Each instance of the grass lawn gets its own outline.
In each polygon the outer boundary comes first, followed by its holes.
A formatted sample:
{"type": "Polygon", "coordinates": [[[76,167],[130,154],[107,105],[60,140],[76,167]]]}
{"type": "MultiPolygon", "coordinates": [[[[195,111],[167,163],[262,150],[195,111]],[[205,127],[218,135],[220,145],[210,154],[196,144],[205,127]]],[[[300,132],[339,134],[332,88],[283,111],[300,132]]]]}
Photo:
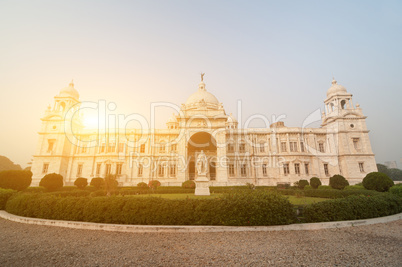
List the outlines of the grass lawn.
{"type": "MultiPolygon", "coordinates": [[[[160,197],[168,199],[184,199],[188,198],[193,199],[206,199],[210,198],[219,197],[223,195],[224,194],[218,193],[212,193],[211,196],[196,196],[193,194],[151,194],[135,195],[125,196],[128,197],[160,197]]],[[[323,201],[328,200],[327,198],[306,197],[286,196],[284,197],[287,197],[292,204],[297,205],[305,205],[323,201]]]]}

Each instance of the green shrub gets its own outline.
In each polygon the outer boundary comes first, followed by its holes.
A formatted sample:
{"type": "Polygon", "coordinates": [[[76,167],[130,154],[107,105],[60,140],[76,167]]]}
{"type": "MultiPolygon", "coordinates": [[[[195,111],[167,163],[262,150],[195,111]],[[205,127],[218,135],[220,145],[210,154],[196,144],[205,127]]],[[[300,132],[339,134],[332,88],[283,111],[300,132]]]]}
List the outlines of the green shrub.
{"type": "Polygon", "coordinates": [[[290,183],[277,183],[277,189],[289,189],[291,187],[290,183]]]}
{"type": "Polygon", "coordinates": [[[104,180],[104,186],[106,191],[106,195],[109,196],[115,192],[118,186],[118,183],[116,179],[116,175],[111,174],[107,174],[104,180]]]}
{"type": "Polygon", "coordinates": [[[347,186],[343,189],[348,190],[363,190],[365,189],[364,186],[360,185],[354,185],[350,186],[351,185],[347,186]]]}
{"type": "Polygon", "coordinates": [[[350,196],[346,198],[324,201],[305,206],[303,211],[304,221],[307,222],[322,222],[333,221],[354,220],[372,218],[386,216],[398,213],[402,211],[402,198],[388,193],[383,193],[372,196],[350,196]]]}
{"type": "Polygon", "coordinates": [[[8,189],[1,189],[0,187],[0,210],[4,210],[7,202],[10,197],[15,193],[17,192],[16,190],[8,189]]]}
{"type": "Polygon", "coordinates": [[[30,171],[18,170],[8,170],[6,171],[1,171],[0,174],[0,188],[18,190],[16,191],[21,191],[27,188],[28,188],[32,181],[32,172],[30,171]]]}
{"type": "Polygon", "coordinates": [[[371,190],[375,190],[380,192],[384,192],[388,191],[390,187],[391,187],[395,184],[394,183],[386,174],[378,172],[372,172],[368,174],[367,174],[365,178],[363,180],[363,185],[366,189],[371,190]]]}
{"type": "Polygon", "coordinates": [[[302,189],[307,190],[313,189],[314,188],[310,185],[307,185],[302,189]]]}
{"type": "Polygon", "coordinates": [[[23,191],[23,192],[34,193],[41,193],[46,191],[47,190],[43,187],[29,187],[24,190],[23,191]]]}
{"type": "Polygon", "coordinates": [[[335,175],[331,177],[330,178],[329,185],[334,189],[342,190],[343,189],[348,185],[350,184],[348,182],[343,176],[339,175],[335,175]]]}
{"type": "Polygon", "coordinates": [[[150,180],[148,184],[149,188],[151,188],[152,190],[156,190],[161,184],[158,180],[151,180],[151,182],[150,180]]]}
{"type": "Polygon", "coordinates": [[[22,216],[51,219],[81,221],[126,224],[159,225],[282,225],[294,222],[294,215],[293,208],[289,201],[281,195],[263,190],[249,190],[243,192],[235,191],[220,198],[200,199],[187,199],[173,200],[161,198],[147,197],[140,198],[136,197],[122,197],[118,196],[106,197],[59,197],[54,194],[34,194],[26,193],[16,195],[7,202],[6,208],[8,212],[22,216]]]}
{"type": "Polygon", "coordinates": [[[297,184],[297,187],[300,189],[304,189],[305,186],[309,185],[309,182],[306,180],[299,180],[297,184]]]}
{"type": "Polygon", "coordinates": [[[87,179],[85,178],[77,178],[74,183],[74,185],[81,189],[84,189],[88,184],[87,179]]]}
{"type": "Polygon", "coordinates": [[[191,189],[195,188],[195,182],[192,180],[188,180],[182,183],[182,185],[183,188],[191,188],[191,189]]]}
{"type": "Polygon", "coordinates": [[[143,189],[148,189],[148,185],[144,182],[141,182],[137,184],[137,187],[143,189]]]}
{"type": "Polygon", "coordinates": [[[325,185],[322,185],[318,186],[318,189],[327,190],[329,190],[327,189],[331,190],[333,189],[329,186],[325,185]]]}
{"type": "Polygon", "coordinates": [[[376,195],[381,193],[371,190],[365,190],[367,189],[359,190],[347,190],[327,189],[321,189],[317,188],[319,189],[304,190],[304,195],[308,197],[330,198],[332,199],[339,198],[343,198],[354,195],[360,195],[371,196],[376,195]]]}
{"type": "Polygon", "coordinates": [[[92,178],[90,184],[92,186],[97,190],[99,190],[104,187],[104,179],[99,177],[94,177],[96,178],[92,178]]]}
{"type": "Polygon", "coordinates": [[[53,173],[52,173],[44,176],[41,180],[39,186],[42,186],[47,189],[46,190],[50,191],[54,191],[62,188],[63,186],[63,176],[59,174],[53,173]]]}
{"type": "Polygon", "coordinates": [[[402,198],[402,186],[392,186],[389,190],[390,193],[396,195],[397,195],[402,198]]]}
{"type": "Polygon", "coordinates": [[[319,178],[315,177],[311,177],[313,178],[310,178],[310,184],[313,189],[317,189],[318,187],[322,185],[322,184],[319,178]]]}

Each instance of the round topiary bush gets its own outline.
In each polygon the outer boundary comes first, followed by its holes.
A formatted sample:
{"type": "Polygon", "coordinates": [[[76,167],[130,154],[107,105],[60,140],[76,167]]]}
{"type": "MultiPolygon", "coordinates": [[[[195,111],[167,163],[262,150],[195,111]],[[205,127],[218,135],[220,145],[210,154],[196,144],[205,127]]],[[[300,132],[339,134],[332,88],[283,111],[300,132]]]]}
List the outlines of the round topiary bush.
{"type": "Polygon", "coordinates": [[[104,187],[104,179],[99,177],[95,177],[94,179],[93,177],[90,183],[90,186],[92,186],[99,190],[100,189],[104,187]]]}
{"type": "Polygon", "coordinates": [[[188,180],[184,182],[183,181],[182,186],[183,188],[187,188],[194,189],[195,187],[195,182],[192,180],[188,180]]]}
{"type": "Polygon", "coordinates": [[[137,187],[141,189],[148,189],[148,185],[144,182],[141,182],[137,184],[137,187]]]}
{"type": "Polygon", "coordinates": [[[394,182],[389,177],[389,176],[383,173],[377,172],[372,172],[368,174],[367,174],[365,178],[363,180],[363,187],[369,190],[375,190],[379,192],[384,192],[388,191],[390,187],[394,186],[394,182]]]}
{"type": "Polygon", "coordinates": [[[9,170],[5,171],[1,171],[0,174],[0,187],[6,189],[11,189],[20,191],[25,189],[29,187],[31,183],[32,179],[32,173],[31,171],[19,170],[9,170]]]}
{"type": "Polygon", "coordinates": [[[41,180],[39,184],[39,186],[43,186],[45,188],[49,191],[55,191],[62,188],[63,186],[63,176],[59,174],[53,173],[52,173],[44,176],[41,180]]]}
{"type": "Polygon", "coordinates": [[[310,180],[310,184],[313,189],[317,189],[318,187],[322,185],[322,184],[319,178],[315,177],[312,177],[310,180]]]}
{"type": "Polygon", "coordinates": [[[162,184],[157,180],[151,180],[151,182],[150,180],[148,184],[149,188],[150,188],[154,190],[158,188],[156,187],[158,187],[162,184]]]}
{"type": "Polygon", "coordinates": [[[297,185],[299,189],[304,189],[305,186],[309,185],[309,182],[306,180],[299,180],[299,183],[298,181],[297,185]]]}
{"type": "Polygon", "coordinates": [[[343,189],[347,186],[349,185],[349,183],[343,176],[339,175],[335,175],[331,177],[330,178],[329,185],[334,189],[342,190],[343,189]]]}
{"type": "Polygon", "coordinates": [[[78,187],[80,189],[84,189],[88,184],[88,183],[86,178],[83,178],[79,177],[81,178],[77,178],[74,183],[74,185],[78,187]]]}

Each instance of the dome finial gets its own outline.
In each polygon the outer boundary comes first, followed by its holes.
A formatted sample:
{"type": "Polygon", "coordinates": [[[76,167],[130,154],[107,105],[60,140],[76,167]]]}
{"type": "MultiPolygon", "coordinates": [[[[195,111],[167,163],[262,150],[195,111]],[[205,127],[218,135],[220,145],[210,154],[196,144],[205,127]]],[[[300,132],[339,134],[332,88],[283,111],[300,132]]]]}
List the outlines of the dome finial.
{"type": "Polygon", "coordinates": [[[202,73],[201,71],[201,81],[203,81],[203,76],[204,78],[205,73],[202,73]]]}
{"type": "Polygon", "coordinates": [[[70,87],[74,87],[73,78],[69,84],[70,87]]]}
{"type": "Polygon", "coordinates": [[[334,77],[333,75],[332,85],[333,84],[337,84],[337,82],[334,77]]]}

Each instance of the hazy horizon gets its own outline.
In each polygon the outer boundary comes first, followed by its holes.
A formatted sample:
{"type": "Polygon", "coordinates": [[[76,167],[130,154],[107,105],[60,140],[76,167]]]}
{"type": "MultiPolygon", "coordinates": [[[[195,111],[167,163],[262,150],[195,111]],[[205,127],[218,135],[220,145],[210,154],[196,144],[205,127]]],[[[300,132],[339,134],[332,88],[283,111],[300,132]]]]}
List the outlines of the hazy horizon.
{"type": "MultiPolygon", "coordinates": [[[[206,73],[204,79],[207,88],[224,106],[226,113],[237,115],[237,102],[241,99],[243,124],[252,114],[261,114],[269,118],[285,115],[285,126],[300,127],[307,116],[318,109],[324,110],[323,102],[333,77],[352,94],[354,104],[359,103],[365,115],[372,147],[377,163],[396,161],[400,169],[402,165],[402,114],[400,110],[402,95],[402,83],[399,79],[402,68],[402,3],[398,1],[340,1],[328,3],[317,1],[205,1],[201,2],[181,1],[70,1],[66,2],[44,1],[0,1],[1,62],[0,153],[25,168],[35,153],[42,117],[48,105],[53,105],[53,97],[73,79],[81,101],[105,100],[117,104],[116,114],[140,113],[149,119],[151,102],[164,101],[180,105],[197,89],[201,71],[206,73]]],[[[160,109],[157,114],[157,127],[162,128],[172,112],[160,109]]]]}

